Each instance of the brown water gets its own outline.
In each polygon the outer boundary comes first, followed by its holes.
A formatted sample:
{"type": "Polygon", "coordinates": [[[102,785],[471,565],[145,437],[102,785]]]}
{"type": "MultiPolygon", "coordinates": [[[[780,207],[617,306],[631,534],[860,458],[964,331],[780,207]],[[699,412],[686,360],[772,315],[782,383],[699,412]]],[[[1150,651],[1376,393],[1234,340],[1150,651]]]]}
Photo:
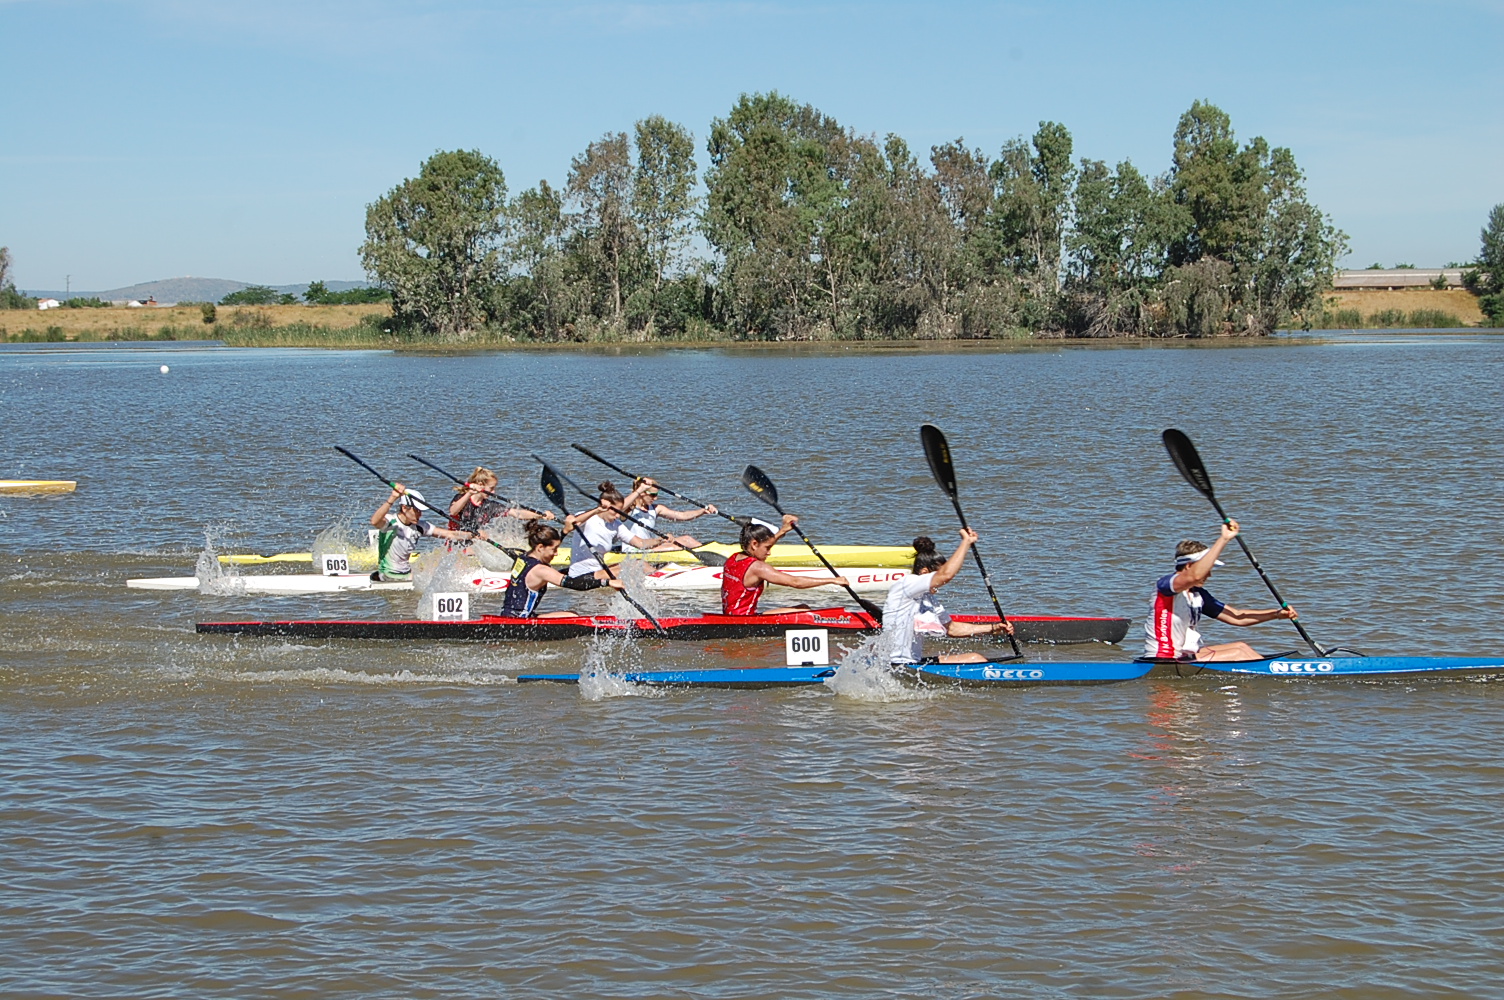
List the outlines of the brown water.
{"type": "MultiPolygon", "coordinates": [[[[1157,432],[1180,425],[1197,441],[1230,512],[1319,639],[1377,653],[1494,651],[1504,599],[1497,553],[1504,339],[1449,337],[1211,349],[1074,349],[984,353],[899,353],[396,356],[367,353],[196,351],[0,352],[0,476],[79,479],[75,495],[0,501],[0,995],[159,997],[1496,996],[1504,924],[1499,807],[1504,685],[1474,681],[1359,683],[1207,678],[983,693],[679,692],[515,686],[517,672],[582,666],[778,662],[769,643],[480,645],[260,642],[194,635],[196,619],[411,615],[414,594],[255,599],[126,591],[126,577],[189,574],[211,525],[223,550],[302,550],[331,521],[361,522],[384,491],[331,449],[341,443],[436,496],[445,486],[402,455],[412,450],[456,470],[486,460],[524,502],[539,502],[530,449],[593,482],[600,472],[566,446],[575,440],[739,512],[758,512],[735,478],[748,460],[765,468],[818,542],[902,542],[921,531],[953,538],[954,516],[923,465],[915,427],[930,418],[950,434],[965,499],[1007,608],[1021,612],[1134,615],[1135,633],[1175,541],[1214,533],[1215,516],[1165,461],[1157,432]]],[[[1212,587],[1235,605],[1267,606],[1258,578],[1235,556],[1212,587]]],[[[1294,632],[1275,624],[1235,633],[1268,650],[1296,648],[1294,632]]],[[[985,595],[969,574],[946,591],[953,610],[983,611],[985,595]]],[[[1034,651],[1057,657],[1128,657],[1130,647],[1034,651]]]]}

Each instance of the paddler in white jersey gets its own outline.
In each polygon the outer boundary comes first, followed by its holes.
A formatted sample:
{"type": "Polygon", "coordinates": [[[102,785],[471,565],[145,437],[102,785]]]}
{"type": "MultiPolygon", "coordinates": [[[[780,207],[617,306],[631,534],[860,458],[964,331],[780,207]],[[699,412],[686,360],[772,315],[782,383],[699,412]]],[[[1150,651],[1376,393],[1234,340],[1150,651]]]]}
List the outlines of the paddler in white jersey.
{"type": "Polygon", "coordinates": [[[964,528],[960,530],[961,542],[949,558],[941,560],[930,537],[922,536],[913,539],[915,558],[910,575],[892,586],[883,607],[883,635],[888,644],[890,664],[905,665],[921,662],[944,663],[967,663],[988,662],[988,658],[975,652],[924,658],[922,646],[924,634],[963,637],[990,634],[1013,634],[1013,625],[1007,622],[976,624],[955,622],[936,598],[937,590],[956,576],[964,562],[966,553],[979,537],[973,529],[964,528]]]}
{"type": "Polygon", "coordinates": [[[370,520],[371,525],[379,529],[378,544],[378,569],[370,575],[373,581],[390,582],[405,582],[411,579],[411,558],[419,539],[426,535],[450,540],[463,541],[475,538],[475,532],[435,527],[421,520],[421,512],[413,499],[422,500],[422,496],[415,493],[410,497],[402,483],[397,483],[388,498],[376,509],[370,520]],[[394,513],[391,507],[400,500],[400,504],[394,513]]]}
{"type": "Polygon", "coordinates": [[[621,511],[634,503],[647,486],[640,487],[624,498],[609,480],[598,485],[599,495],[598,507],[581,518],[577,530],[582,543],[572,545],[568,578],[575,578],[589,575],[604,583],[611,578],[595,554],[621,549],[621,511]]]}
{"type": "Polygon", "coordinates": [[[1279,619],[1293,619],[1298,616],[1292,607],[1257,610],[1238,609],[1219,601],[1203,588],[1214,567],[1224,565],[1219,559],[1225,547],[1239,532],[1238,522],[1230,520],[1221,527],[1219,538],[1209,547],[1199,541],[1187,540],[1178,544],[1175,555],[1175,572],[1159,577],[1151,614],[1146,622],[1145,658],[1206,662],[1261,659],[1259,654],[1246,643],[1204,644],[1196,627],[1204,616],[1235,626],[1247,626],[1279,619]]]}
{"type": "Polygon", "coordinates": [[[619,530],[625,552],[644,552],[696,548],[702,543],[690,535],[672,535],[662,539],[649,530],[657,527],[659,519],[680,522],[693,520],[705,515],[718,513],[717,507],[711,504],[693,511],[680,511],[658,503],[659,489],[656,481],[649,477],[637,477],[634,481],[634,495],[639,499],[625,509],[624,523],[619,530]]]}

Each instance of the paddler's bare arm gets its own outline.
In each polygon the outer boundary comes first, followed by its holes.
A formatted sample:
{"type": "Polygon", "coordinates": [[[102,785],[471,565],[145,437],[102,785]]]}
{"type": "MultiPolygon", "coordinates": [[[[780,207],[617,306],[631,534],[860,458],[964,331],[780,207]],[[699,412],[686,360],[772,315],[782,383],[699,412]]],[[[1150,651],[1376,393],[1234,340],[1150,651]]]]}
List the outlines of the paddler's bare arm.
{"type": "Polygon", "coordinates": [[[1204,585],[1226,546],[1239,532],[1239,523],[1230,519],[1221,526],[1218,539],[1210,546],[1203,556],[1177,572],[1171,582],[1171,588],[1174,593],[1182,593],[1192,588],[1204,585]]]}
{"type": "Polygon", "coordinates": [[[1293,607],[1258,610],[1239,609],[1225,604],[1223,610],[1216,618],[1220,622],[1235,626],[1249,626],[1279,619],[1294,619],[1298,615],[1293,607]]]}
{"type": "Polygon", "coordinates": [[[387,517],[393,504],[406,492],[402,483],[396,483],[391,494],[376,510],[371,517],[369,523],[374,527],[385,527],[387,517]]]}
{"type": "Polygon", "coordinates": [[[792,530],[793,526],[798,523],[798,517],[791,514],[784,514],[782,518],[782,526],[774,535],[771,540],[771,544],[776,544],[792,530]]]}
{"type": "Polygon", "coordinates": [[[962,540],[954,552],[936,572],[932,580],[930,588],[932,592],[947,583],[955,577],[964,563],[965,557],[968,550],[978,538],[978,534],[971,528],[962,528],[959,532],[962,540]]]}
{"type": "Polygon", "coordinates": [[[759,560],[752,563],[744,574],[744,582],[750,577],[753,583],[759,580],[776,585],[797,589],[809,589],[824,585],[849,586],[849,581],[843,577],[830,578],[826,577],[795,576],[778,570],[759,560]]]}

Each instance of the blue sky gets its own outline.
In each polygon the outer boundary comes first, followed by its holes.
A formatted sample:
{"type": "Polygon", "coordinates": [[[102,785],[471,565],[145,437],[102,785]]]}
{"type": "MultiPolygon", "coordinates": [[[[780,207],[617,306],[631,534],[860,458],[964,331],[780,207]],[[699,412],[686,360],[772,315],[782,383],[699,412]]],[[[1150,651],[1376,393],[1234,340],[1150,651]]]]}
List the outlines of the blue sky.
{"type": "Polygon", "coordinates": [[[510,3],[451,0],[260,0],[256,2],[0,0],[0,75],[8,121],[0,134],[0,244],[11,246],[19,287],[97,289],[186,274],[273,283],[359,278],[364,205],[415,171],[436,148],[478,148],[500,162],[514,194],[542,178],[561,182],[571,157],[593,139],[657,112],[689,126],[702,149],[707,126],[744,92],[778,89],[865,133],[898,133],[918,151],[959,136],[989,152],[1048,118],[1069,126],[1079,156],[1132,162],[1154,174],[1166,168],[1176,117],[1199,97],[1224,107],[1242,139],[1258,135],[1293,149],[1314,199],[1352,238],[1351,266],[1402,261],[1424,266],[1472,258],[1488,208],[1504,199],[1504,0],[1331,3],[1106,2],[996,3],[510,3]]]}

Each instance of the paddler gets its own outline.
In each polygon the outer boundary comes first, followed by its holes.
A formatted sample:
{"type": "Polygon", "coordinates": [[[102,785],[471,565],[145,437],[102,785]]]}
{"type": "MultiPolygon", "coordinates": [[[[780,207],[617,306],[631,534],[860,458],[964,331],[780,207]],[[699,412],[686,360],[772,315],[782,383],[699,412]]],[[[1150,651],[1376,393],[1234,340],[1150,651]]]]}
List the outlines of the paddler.
{"type": "Polygon", "coordinates": [[[613,579],[603,582],[588,574],[570,578],[550,565],[558,552],[563,535],[576,528],[576,517],[572,515],[565,519],[563,533],[556,527],[533,520],[527,527],[528,551],[517,568],[507,589],[502,612],[503,617],[530,618],[574,617],[574,613],[565,611],[537,612],[537,605],[550,585],[581,591],[607,586],[621,590],[621,581],[613,579]]]}
{"type": "Polygon", "coordinates": [[[498,478],[493,471],[485,467],[476,467],[463,485],[455,487],[456,496],[449,508],[449,529],[477,531],[488,522],[497,517],[512,517],[525,520],[532,520],[540,518],[555,519],[551,512],[540,513],[529,509],[506,506],[495,498],[495,489],[498,483],[498,478]]]}
{"type": "Polygon", "coordinates": [[[763,524],[751,520],[742,526],[740,537],[740,552],[729,556],[722,570],[722,614],[733,615],[779,614],[808,609],[806,604],[759,612],[757,605],[767,583],[797,589],[808,589],[821,586],[848,586],[849,582],[843,577],[829,578],[791,575],[773,568],[766,562],[775,544],[789,532],[799,520],[794,514],[784,514],[781,527],[776,533],[763,524]]]}
{"type": "Polygon", "coordinates": [[[956,638],[992,634],[1014,634],[1011,622],[976,624],[954,621],[935,596],[939,588],[952,580],[961,569],[968,551],[979,537],[975,530],[963,527],[960,531],[961,542],[949,558],[941,559],[930,536],[919,536],[913,540],[915,558],[909,575],[891,587],[883,608],[883,634],[887,638],[890,664],[907,665],[921,662],[940,663],[967,663],[988,662],[988,658],[975,652],[924,657],[922,645],[924,634],[945,635],[956,638]]]}
{"type": "Polygon", "coordinates": [[[598,504],[591,512],[573,516],[577,519],[579,536],[584,545],[573,544],[568,577],[575,578],[589,575],[603,582],[609,580],[610,576],[596,554],[620,550],[622,542],[620,529],[622,525],[621,512],[637,500],[644,487],[624,497],[610,480],[598,483],[598,504]]]}
{"type": "Polygon", "coordinates": [[[465,541],[476,537],[476,532],[435,527],[423,521],[416,501],[423,501],[421,495],[407,490],[401,483],[394,483],[392,493],[376,510],[370,519],[370,525],[379,529],[378,542],[378,569],[370,575],[373,581],[388,582],[405,582],[411,580],[411,558],[419,538],[429,536],[458,541],[465,541]],[[400,501],[394,513],[391,508],[400,501]]]}
{"type": "Polygon", "coordinates": [[[1188,540],[1180,542],[1175,551],[1175,572],[1158,578],[1152,612],[1146,623],[1145,658],[1202,662],[1253,660],[1261,657],[1248,643],[1204,644],[1196,627],[1204,615],[1233,626],[1248,626],[1278,619],[1293,619],[1298,616],[1292,607],[1257,610],[1238,609],[1219,601],[1203,588],[1214,567],[1225,565],[1218,559],[1225,547],[1239,532],[1238,522],[1229,520],[1222,525],[1218,539],[1209,547],[1200,541],[1188,540]]]}
{"type": "Polygon", "coordinates": [[[637,477],[633,484],[636,500],[625,509],[624,523],[619,530],[624,552],[649,552],[698,547],[702,543],[690,535],[671,535],[663,539],[651,531],[658,526],[658,519],[681,522],[719,513],[717,507],[711,504],[693,511],[679,511],[657,502],[659,491],[656,481],[649,477],[637,477]]]}

